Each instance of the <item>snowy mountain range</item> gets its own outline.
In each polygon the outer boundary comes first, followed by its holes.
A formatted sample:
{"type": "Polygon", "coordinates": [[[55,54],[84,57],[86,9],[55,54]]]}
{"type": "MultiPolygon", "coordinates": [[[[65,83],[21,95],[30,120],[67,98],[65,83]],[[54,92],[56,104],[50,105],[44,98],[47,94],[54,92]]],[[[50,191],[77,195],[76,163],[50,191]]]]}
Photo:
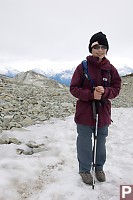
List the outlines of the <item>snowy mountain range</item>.
{"type": "MultiPolygon", "coordinates": [[[[56,72],[56,68],[53,69],[55,70],[43,69],[43,70],[39,68],[33,68],[32,71],[37,72],[35,73],[41,74],[47,77],[55,80],[62,84],[69,85],[71,80],[72,75],[75,69],[75,68],[63,70],[60,72],[56,72]]],[[[0,67],[0,74],[5,75],[10,77],[14,77],[19,73],[23,71],[19,71],[10,67],[0,67]]],[[[133,68],[129,67],[125,65],[124,67],[120,68],[118,68],[118,71],[121,76],[122,76],[133,73],[133,68]]]]}
{"type": "Polygon", "coordinates": [[[0,74],[5,75],[11,77],[13,77],[17,75],[20,71],[17,70],[10,67],[4,67],[0,66],[0,74]]]}
{"type": "Polygon", "coordinates": [[[67,85],[67,86],[70,85],[70,80],[71,82],[72,75],[75,69],[75,68],[70,69],[72,70],[65,70],[59,73],[48,73],[44,71],[40,70],[42,71],[39,70],[38,72],[38,69],[34,69],[32,70],[38,73],[40,73],[47,77],[55,80],[62,84],[67,85]]]}

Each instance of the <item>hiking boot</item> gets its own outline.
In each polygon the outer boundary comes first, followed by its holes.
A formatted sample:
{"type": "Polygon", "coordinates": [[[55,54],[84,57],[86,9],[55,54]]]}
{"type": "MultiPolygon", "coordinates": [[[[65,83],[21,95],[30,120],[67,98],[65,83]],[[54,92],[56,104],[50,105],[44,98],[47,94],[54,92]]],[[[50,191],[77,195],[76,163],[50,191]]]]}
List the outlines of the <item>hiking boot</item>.
{"type": "Polygon", "coordinates": [[[100,170],[101,171],[97,171],[95,172],[97,180],[101,182],[104,182],[106,179],[104,171],[100,170]]]}
{"type": "Polygon", "coordinates": [[[79,173],[82,178],[83,182],[87,184],[92,185],[93,183],[93,179],[91,174],[87,172],[83,172],[79,173]]]}

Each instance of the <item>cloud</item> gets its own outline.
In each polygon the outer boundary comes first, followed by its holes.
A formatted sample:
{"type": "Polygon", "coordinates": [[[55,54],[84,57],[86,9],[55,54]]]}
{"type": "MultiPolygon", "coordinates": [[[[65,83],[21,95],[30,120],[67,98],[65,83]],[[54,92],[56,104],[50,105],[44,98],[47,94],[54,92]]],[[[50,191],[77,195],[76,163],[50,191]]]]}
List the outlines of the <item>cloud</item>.
{"type": "Polygon", "coordinates": [[[56,1],[52,0],[47,1],[45,0],[7,0],[1,0],[0,5],[0,22],[1,26],[0,49],[0,53],[6,56],[19,57],[27,59],[66,60],[70,61],[82,59],[84,57],[88,54],[87,48],[90,37],[95,33],[102,30],[107,36],[110,46],[110,51],[112,55],[132,57],[132,50],[133,42],[132,38],[133,32],[132,22],[133,14],[132,10],[133,4],[132,0],[119,0],[117,1],[113,0],[109,2],[105,0],[94,2],[96,1],[86,0],[73,1],[69,0],[65,1],[59,0],[56,1]]]}

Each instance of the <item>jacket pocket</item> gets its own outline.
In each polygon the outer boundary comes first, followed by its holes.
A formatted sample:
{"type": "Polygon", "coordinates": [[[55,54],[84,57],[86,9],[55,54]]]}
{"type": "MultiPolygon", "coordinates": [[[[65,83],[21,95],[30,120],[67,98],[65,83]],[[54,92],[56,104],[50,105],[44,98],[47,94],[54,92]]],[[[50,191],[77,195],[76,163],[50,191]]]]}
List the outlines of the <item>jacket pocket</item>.
{"type": "Polygon", "coordinates": [[[111,117],[111,103],[108,99],[105,104],[108,115],[111,117]]]}

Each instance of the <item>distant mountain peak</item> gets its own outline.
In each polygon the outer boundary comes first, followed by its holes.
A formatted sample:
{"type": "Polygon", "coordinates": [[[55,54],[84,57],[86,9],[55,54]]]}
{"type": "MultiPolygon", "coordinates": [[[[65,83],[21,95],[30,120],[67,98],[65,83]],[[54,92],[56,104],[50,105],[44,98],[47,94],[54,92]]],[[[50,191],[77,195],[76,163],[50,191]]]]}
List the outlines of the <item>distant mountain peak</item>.
{"type": "Polygon", "coordinates": [[[56,88],[60,87],[64,87],[55,80],[53,80],[47,77],[42,74],[40,74],[32,70],[28,70],[30,71],[22,72],[18,73],[13,79],[14,81],[19,82],[25,84],[30,84],[38,86],[49,87],[51,85],[52,87],[56,87],[56,88]]]}

